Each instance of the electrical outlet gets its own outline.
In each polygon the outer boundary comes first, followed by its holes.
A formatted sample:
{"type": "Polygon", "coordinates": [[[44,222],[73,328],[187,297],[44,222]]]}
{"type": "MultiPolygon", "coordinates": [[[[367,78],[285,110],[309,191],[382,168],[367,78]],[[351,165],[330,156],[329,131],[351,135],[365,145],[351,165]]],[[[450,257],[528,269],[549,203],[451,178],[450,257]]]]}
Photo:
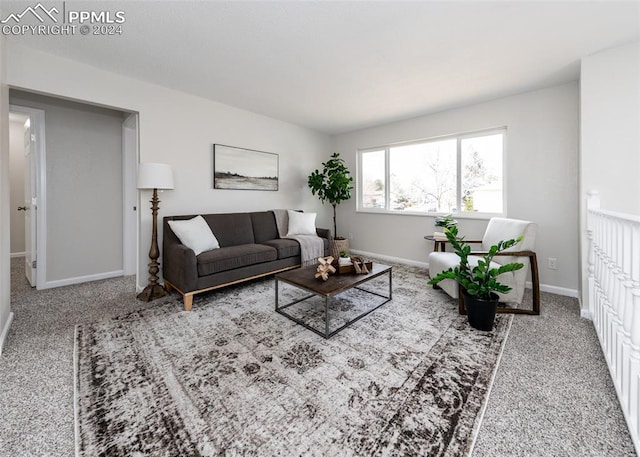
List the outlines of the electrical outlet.
{"type": "Polygon", "coordinates": [[[353,240],[353,233],[351,232],[349,232],[348,235],[349,240],[353,240]]]}
{"type": "Polygon", "coordinates": [[[548,258],[548,269],[555,270],[557,269],[557,259],[555,258],[550,258],[552,257],[548,258]]]}

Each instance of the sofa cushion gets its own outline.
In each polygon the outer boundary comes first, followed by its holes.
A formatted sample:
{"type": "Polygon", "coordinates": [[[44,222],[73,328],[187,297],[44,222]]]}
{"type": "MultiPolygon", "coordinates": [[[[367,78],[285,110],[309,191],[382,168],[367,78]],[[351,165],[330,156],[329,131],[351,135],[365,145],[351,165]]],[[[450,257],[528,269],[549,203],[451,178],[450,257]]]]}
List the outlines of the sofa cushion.
{"type": "Polygon", "coordinates": [[[277,259],[277,254],[276,249],[270,246],[258,244],[244,244],[238,246],[222,247],[218,249],[204,252],[197,257],[197,268],[199,276],[204,276],[241,267],[275,260],[277,259]]]}
{"type": "Polygon", "coordinates": [[[228,213],[224,214],[214,214],[202,215],[211,228],[212,232],[218,240],[221,247],[226,247],[247,244],[252,244],[255,242],[251,220],[249,213],[228,213]]]}
{"type": "Polygon", "coordinates": [[[290,239],[274,239],[272,240],[263,241],[261,244],[267,245],[272,247],[277,250],[277,259],[283,259],[293,257],[300,256],[300,245],[297,241],[290,239]]]}
{"type": "Polygon", "coordinates": [[[169,226],[184,245],[193,250],[196,256],[205,251],[219,248],[219,242],[213,234],[209,226],[201,216],[197,216],[187,220],[178,220],[168,221],[169,226]]]}
{"type": "Polygon", "coordinates": [[[315,228],[316,213],[304,213],[291,210],[287,210],[288,216],[288,228],[287,237],[295,235],[316,235],[316,226],[315,228]]]}
{"type": "Polygon", "coordinates": [[[279,239],[274,213],[271,211],[266,211],[264,212],[256,212],[250,213],[255,243],[261,243],[268,240],[279,239]]]}

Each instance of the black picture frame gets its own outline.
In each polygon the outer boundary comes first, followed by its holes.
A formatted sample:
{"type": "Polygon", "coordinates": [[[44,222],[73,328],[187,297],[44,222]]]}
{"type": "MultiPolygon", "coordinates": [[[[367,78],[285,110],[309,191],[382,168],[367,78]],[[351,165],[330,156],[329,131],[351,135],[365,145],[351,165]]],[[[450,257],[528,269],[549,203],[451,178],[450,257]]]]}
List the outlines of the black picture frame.
{"type": "Polygon", "coordinates": [[[277,191],[279,184],[279,155],[274,153],[242,148],[219,144],[213,144],[213,189],[250,190],[277,191]]]}

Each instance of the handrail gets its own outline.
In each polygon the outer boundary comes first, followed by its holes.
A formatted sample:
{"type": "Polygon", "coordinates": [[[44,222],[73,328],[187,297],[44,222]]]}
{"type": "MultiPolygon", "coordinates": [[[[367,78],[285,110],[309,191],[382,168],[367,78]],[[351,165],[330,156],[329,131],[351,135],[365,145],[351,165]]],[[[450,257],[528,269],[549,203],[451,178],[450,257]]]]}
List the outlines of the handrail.
{"type": "Polygon", "coordinates": [[[625,213],[611,211],[598,208],[591,208],[587,211],[595,212],[607,216],[619,219],[626,221],[640,223],[640,215],[629,214],[625,213]]]}

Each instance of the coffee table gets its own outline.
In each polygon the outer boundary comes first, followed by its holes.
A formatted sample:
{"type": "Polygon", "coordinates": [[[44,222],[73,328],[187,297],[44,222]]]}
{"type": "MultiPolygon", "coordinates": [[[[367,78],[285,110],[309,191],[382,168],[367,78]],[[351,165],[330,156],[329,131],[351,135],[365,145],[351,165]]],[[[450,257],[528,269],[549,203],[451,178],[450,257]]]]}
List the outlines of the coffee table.
{"type": "MultiPolygon", "coordinates": [[[[316,266],[310,266],[284,272],[275,275],[275,311],[285,316],[308,329],[327,339],[369,314],[392,299],[392,267],[384,264],[374,263],[369,274],[339,274],[331,275],[327,281],[323,281],[314,277],[316,266]],[[364,310],[336,329],[331,330],[331,317],[330,312],[331,304],[337,295],[342,294],[353,289],[356,289],[366,294],[381,297],[384,301],[364,310]],[[303,320],[284,310],[313,297],[319,297],[323,299],[324,315],[324,329],[315,328],[303,320]],[[285,304],[280,303],[279,289],[282,282],[311,293],[285,304]],[[388,275],[388,294],[386,295],[360,287],[364,284],[383,275],[388,275]]],[[[334,314],[343,311],[333,311],[334,314]]]]}

